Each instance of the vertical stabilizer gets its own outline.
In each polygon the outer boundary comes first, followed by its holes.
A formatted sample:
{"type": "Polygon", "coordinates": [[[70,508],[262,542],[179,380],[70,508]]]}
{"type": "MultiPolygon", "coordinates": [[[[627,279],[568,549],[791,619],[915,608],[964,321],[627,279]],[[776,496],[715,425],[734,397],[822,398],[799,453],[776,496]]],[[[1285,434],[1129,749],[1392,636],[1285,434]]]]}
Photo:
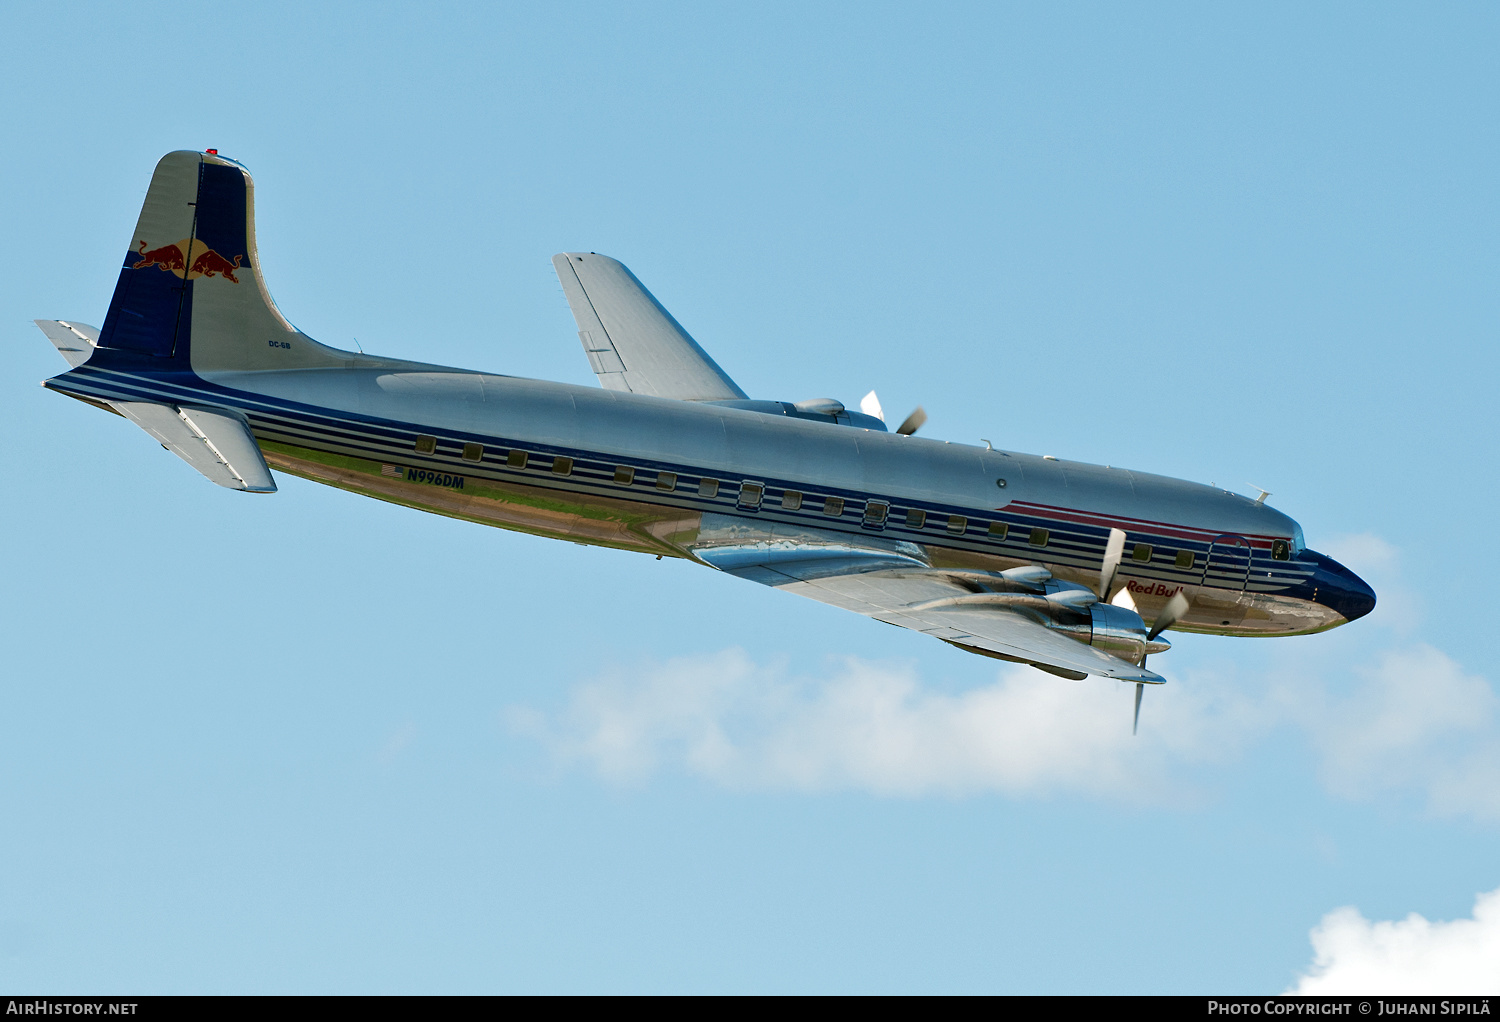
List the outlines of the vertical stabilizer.
{"type": "Polygon", "coordinates": [[[317,343],[290,324],[277,309],[262,279],[255,239],[253,180],[243,166],[215,154],[180,150],[163,157],[156,168],[97,346],[110,355],[173,369],[188,368],[200,372],[327,367],[347,364],[351,355],[317,343]]]}

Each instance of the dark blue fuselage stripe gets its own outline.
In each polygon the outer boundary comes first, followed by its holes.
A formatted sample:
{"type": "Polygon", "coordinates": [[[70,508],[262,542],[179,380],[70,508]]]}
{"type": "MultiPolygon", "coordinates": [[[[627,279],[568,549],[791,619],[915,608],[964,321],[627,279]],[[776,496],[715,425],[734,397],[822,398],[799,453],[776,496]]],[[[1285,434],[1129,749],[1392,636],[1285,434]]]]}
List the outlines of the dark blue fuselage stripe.
{"type": "MultiPolygon", "coordinates": [[[[739,508],[736,493],[710,499],[682,491],[657,491],[645,473],[672,472],[682,481],[710,478],[733,485],[739,482],[690,465],[638,461],[632,466],[642,476],[629,488],[613,483],[613,470],[620,460],[597,452],[447,430],[439,448],[452,446],[455,458],[465,442],[485,445],[484,461],[453,464],[449,457],[423,457],[412,449],[416,435],[431,435],[429,427],[236,390],[195,378],[190,383],[84,366],[49,382],[55,389],[103,399],[182,403],[215,400],[245,413],[257,438],[343,455],[505,482],[617,498],[625,497],[649,505],[774,518],[857,534],[872,531],[920,536],[927,545],[1026,560],[1040,558],[1095,572],[1110,530],[1005,510],[974,513],[976,509],[881,496],[820,486],[810,490],[798,481],[765,480],[764,505],[758,509],[739,508]],[[551,476],[549,468],[503,469],[497,452],[519,449],[546,457],[574,459],[572,476],[551,476]],[[860,525],[865,504],[874,499],[890,507],[885,524],[877,529],[860,525]],[[787,490],[803,493],[812,506],[794,511],[769,505],[787,490]],[[843,516],[822,515],[820,496],[838,496],[846,502],[843,516]],[[908,529],[903,518],[908,508],[927,512],[927,528],[908,529]],[[963,538],[946,531],[949,515],[968,519],[963,538]],[[1029,545],[1031,529],[1047,529],[1048,543],[1042,547],[1029,545]],[[1001,541],[986,533],[991,522],[1006,524],[1009,534],[1001,541]],[[597,476],[602,482],[593,485],[586,477],[597,476]]],[[[1223,551],[1230,559],[1201,567],[1201,557],[1213,544],[1136,532],[1131,541],[1195,553],[1193,570],[1127,561],[1121,566],[1132,575],[1174,585],[1201,585],[1223,580],[1221,588],[1237,591],[1247,582],[1254,591],[1282,591],[1307,585],[1315,568],[1293,561],[1275,562],[1252,555],[1247,565],[1235,546],[1223,551]],[[1271,577],[1246,579],[1246,569],[1276,572],[1271,577]]]]}

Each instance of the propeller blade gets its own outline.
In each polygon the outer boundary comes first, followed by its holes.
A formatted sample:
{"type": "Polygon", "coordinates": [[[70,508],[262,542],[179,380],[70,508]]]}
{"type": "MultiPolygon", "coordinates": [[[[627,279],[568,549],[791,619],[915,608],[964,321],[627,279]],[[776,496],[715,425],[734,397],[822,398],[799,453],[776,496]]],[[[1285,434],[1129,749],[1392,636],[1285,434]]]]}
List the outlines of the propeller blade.
{"type": "Polygon", "coordinates": [[[918,406],[901,424],[896,431],[898,435],[912,435],[926,422],[928,417],[922,407],[918,406]]]}
{"type": "Polygon", "coordinates": [[[872,390],[862,398],[860,404],[860,410],[864,413],[885,422],[885,418],[881,404],[875,391],[872,390]]]}
{"type": "Polygon", "coordinates": [[[1110,588],[1122,559],[1127,534],[1122,530],[1112,528],[1109,533],[1101,569],[1099,595],[1099,600],[1108,600],[1110,588]]]}
{"type": "Polygon", "coordinates": [[[1161,614],[1157,618],[1147,636],[1147,642],[1156,639],[1159,634],[1177,622],[1186,612],[1190,605],[1190,600],[1180,591],[1168,601],[1161,614]]]}
{"type": "Polygon", "coordinates": [[[1138,727],[1140,711],[1144,688],[1144,684],[1137,682],[1136,689],[1134,707],[1134,718],[1132,732],[1134,737],[1138,732],[1138,727]]]}

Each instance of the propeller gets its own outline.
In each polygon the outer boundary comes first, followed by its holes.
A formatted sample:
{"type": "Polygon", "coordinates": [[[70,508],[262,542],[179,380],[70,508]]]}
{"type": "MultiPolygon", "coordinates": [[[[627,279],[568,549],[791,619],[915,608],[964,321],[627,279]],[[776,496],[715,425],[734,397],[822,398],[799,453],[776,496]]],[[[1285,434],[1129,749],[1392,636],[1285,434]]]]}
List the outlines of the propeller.
{"type": "Polygon", "coordinates": [[[1126,535],[1123,530],[1112,528],[1109,533],[1101,569],[1099,595],[1099,599],[1106,602],[1109,598],[1109,591],[1122,559],[1126,535]]]}
{"type": "MultiPolygon", "coordinates": [[[[922,407],[918,406],[896,429],[896,433],[900,435],[913,435],[927,420],[927,415],[922,407]]],[[[861,399],[860,408],[863,413],[879,419],[884,423],[886,420],[882,407],[875,391],[873,389],[861,399]]]]}
{"type": "Polygon", "coordinates": [[[1188,610],[1190,602],[1183,592],[1179,591],[1168,602],[1148,633],[1147,642],[1154,640],[1165,630],[1177,622],[1188,610]]]}
{"type": "MultiPolygon", "coordinates": [[[[1101,566],[1098,599],[1134,611],[1138,611],[1128,589],[1122,588],[1112,601],[1109,594],[1123,557],[1126,534],[1123,530],[1111,528],[1109,534],[1101,566]]],[[[1149,634],[1147,642],[1155,639],[1159,633],[1176,620],[1186,608],[1186,601],[1179,592],[1169,603],[1149,634]],[[1181,608],[1175,607],[1178,599],[1183,600],[1181,608]]],[[[1138,682],[1136,686],[1132,735],[1137,733],[1144,683],[1138,682]]],[[[1146,657],[1144,652],[1138,665],[1144,668],[1146,657]]]]}
{"type": "MultiPolygon", "coordinates": [[[[1167,603],[1147,634],[1147,642],[1153,641],[1165,630],[1177,622],[1189,610],[1190,602],[1183,592],[1179,591],[1167,603]]],[[[1136,735],[1138,731],[1139,715],[1144,688],[1144,684],[1138,682],[1136,686],[1132,734],[1136,735]]],[[[1138,665],[1144,668],[1147,656],[1143,654],[1138,665]]]]}

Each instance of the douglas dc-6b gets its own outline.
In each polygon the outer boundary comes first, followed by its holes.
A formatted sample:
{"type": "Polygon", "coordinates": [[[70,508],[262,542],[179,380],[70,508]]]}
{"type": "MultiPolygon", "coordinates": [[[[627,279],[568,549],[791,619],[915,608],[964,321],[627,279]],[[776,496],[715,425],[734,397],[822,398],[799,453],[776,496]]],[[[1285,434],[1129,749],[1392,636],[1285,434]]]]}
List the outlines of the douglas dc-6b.
{"type": "Polygon", "coordinates": [[[316,342],[286,321],[266,291],[256,250],[252,177],[238,164],[211,151],[169,153],[156,169],[101,330],[67,321],[37,321],[72,368],[43,386],[126,417],[218,485],[255,493],[276,491],[270,468],[409,507],[537,535],[680,558],[926,634],[963,649],[1079,680],[1090,673],[1136,684],[1136,718],[1144,685],[1162,683],[1145,659],[1167,649],[1166,628],[1241,637],[1320,632],[1367,614],[1376,603],[1372,588],[1335,560],[1306,548],[1298,523],[1259,500],[1167,477],[916,437],[921,408],[890,433],[872,391],[857,413],[831,399],[791,402],[750,399],[620,262],[592,253],[560,253],[553,261],[600,389],[477,372],[339,350],[316,342]]]}

